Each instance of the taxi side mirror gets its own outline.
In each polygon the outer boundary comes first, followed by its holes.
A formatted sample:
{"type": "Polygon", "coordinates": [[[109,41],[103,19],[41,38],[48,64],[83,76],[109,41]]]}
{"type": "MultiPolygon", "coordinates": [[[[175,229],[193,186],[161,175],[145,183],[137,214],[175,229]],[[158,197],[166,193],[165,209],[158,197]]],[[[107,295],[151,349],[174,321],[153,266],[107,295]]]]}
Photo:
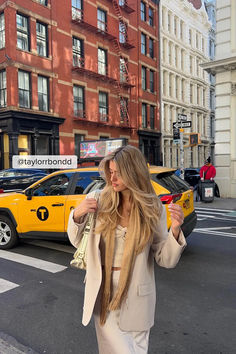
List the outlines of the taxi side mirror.
{"type": "Polygon", "coordinates": [[[25,190],[25,195],[27,196],[27,200],[31,200],[32,198],[33,192],[31,188],[25,190]]]}

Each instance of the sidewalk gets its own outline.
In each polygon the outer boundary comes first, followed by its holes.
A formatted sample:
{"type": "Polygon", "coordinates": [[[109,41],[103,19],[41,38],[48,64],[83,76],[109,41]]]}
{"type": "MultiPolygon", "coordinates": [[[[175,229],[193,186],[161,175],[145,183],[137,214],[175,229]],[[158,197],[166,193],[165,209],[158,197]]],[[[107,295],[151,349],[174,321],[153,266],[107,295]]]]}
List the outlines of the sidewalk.
{"type": "Polygon", "coordinates": [[[5,333],[0,331],[0,353],[3,354],[38,354],[30,348],[28,347],[26,347],[20,343],[14,338],[10,336],[5,333]]]}
{"type": "Polygon", "coordinates": [[[216,209],[229,210],[236,211],[236,198],[217,198],[215,197],[213,202],[207,203],[199,201],[199,202],[194,201],[194,206],[197,207],[201,207],[211,209],[216,209]]]}

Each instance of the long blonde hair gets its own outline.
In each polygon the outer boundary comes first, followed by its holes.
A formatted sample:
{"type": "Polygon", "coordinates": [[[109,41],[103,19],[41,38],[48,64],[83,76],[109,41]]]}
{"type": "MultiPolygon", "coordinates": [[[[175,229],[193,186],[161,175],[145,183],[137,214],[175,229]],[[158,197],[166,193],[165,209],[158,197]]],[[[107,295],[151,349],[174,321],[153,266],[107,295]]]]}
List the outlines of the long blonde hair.
{"type": "Polygon", "coordinates": [[[120,192],[116,193],[113,189],[110,177],[110,172],[109,165],[110,161],[114,161],[118,171],[124,183],[130,192],[130,196],[131,210],[129,224],[129,233],[134,233],[136,236],[136,252],[140,253],[148,242],[151,241],[160,216],[161,203],[155,192],[151,183],[148,167],[144,157],[140,150],[133,146],[127,145],[116,150],[112,153],[106,156],[101,162],[99,168],[101,174],[106,181],[106,185],[101,195],[99,212],[98,217],[101,222],[98,231],[105,237],[115,231],[120,215],[120,210],[122,203],[122,197],[120,192]]]}

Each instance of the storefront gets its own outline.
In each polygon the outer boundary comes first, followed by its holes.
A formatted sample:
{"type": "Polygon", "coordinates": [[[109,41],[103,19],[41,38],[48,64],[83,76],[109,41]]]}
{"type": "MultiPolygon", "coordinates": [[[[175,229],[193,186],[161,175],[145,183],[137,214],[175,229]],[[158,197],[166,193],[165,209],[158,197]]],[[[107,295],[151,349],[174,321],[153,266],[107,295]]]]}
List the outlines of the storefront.
{"type": "Polygon", "coordinates": [[[41,115],[34,113],[27,113],[15,111],[5,111],[0,113],[0,169],[4,169],[12,167],[12,155],[55,155],[59,154],[59,125],[63,123],[65,119],[52,116],[41,115]]]}
{"type": "Polygon", "coordinates": [[[161,152],[161,133],[157,132],[152,132],[144,130],[140,130],[138,131],[139,139],[139,147],[141,151],[142,151],[146,158],[148,163],[151,165],[162,165],[161,152]]]}

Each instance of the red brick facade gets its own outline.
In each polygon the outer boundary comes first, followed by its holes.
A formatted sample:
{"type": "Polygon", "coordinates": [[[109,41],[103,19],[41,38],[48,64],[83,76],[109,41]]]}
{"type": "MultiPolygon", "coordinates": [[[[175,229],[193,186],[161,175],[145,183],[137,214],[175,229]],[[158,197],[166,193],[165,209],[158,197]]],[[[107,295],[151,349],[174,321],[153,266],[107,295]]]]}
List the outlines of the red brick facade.
{"type": "MultiPolygon", "coordinates": [[[[24,0],[6,1],[0,0],[0,14],[4,14],[5,24],[5,45],[0,51],[0,70],[6,70],[6,89],[7,105],[0,107],[0,143],[5,151],[9,140],[9,158],[20,151],[33,154],[47,153],[74,154],[77,150],[75,137],[87,140],[120,137],[126,138],[128,142],[141,148],[151,163],[160,163],[160,133],[159,96],[159,30],[157,1],[148,0],[135,2],[119,0],[82,1],[46,1],[46,6],[42,5],[39,0],[24,0]],[[30,83],[30,107],[19,106],[19,71],[29,73],[30,83]],[[16,14],[27,18],[29,49],[19,48],[18,39],[21,44],[21,23],[17,28],[16,14]],[[39,55],[37,31],[35,27],[42,23],[47,29],[47,56],[39,55]],[[49,107],[42,111],[39,106],[39,76],[45,78],[48,84],[47,98],[49,107]],[[78,105],[84,107],[75,112],[74,104],[73,86],[85,95],[78,105]],[[83,47],[77,56],[82,58],[73,63],[73,38],[82,42],[83,47]],[[107,114],[101,115],[101,105],[99,111],[99,93],[107,99],[107,114]],[[125,79],[121,80],[120,67],[120,58],[125,58],[125,79]],[[24,151],[19,142],[21,136],[26,137],[29,146],[24,151]],[[98,63],[98,48],[106,57],[106,63],[98,63]],[[98,9],[105,16],[106,22],[98,24],[98,9]],[[146,89],[142,88],[142,66],[146,74],[146,89]],[[146,54],[140,54],[144,47],[140,40],[146,38],[146,54]],[[153,88],[151,91],[150,74],[154,79],[153,88]],[[149,45],[150,41],[153,46],[153,56],[149,45]],[[119,27],[119,22],[123,23],[127,27],[119,27]],[[124,98],[123,105],[119,102],[124,98]],[[81,10],[77,8],[82,3],[81,10]],[[105,27],[101,31],[100,25],[105,27]],[[124,108],[127,101],[127,110],[124,108]],[[45,147],[43,142],[45,137],[45,147]]],[[[0,168],[7,167],[6,161],[2,160],[0,168]]]]}

